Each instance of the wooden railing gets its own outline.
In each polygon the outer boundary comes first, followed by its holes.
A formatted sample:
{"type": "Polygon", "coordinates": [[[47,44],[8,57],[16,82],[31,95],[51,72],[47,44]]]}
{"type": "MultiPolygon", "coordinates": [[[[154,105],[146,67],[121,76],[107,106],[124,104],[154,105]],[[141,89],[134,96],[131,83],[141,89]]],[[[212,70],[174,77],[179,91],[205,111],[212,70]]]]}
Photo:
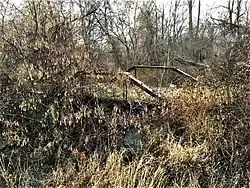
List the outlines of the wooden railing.
{"type": "MultiPolygon", "coordinates": [[[[119,74],[126,78],[123,87],[123,98],[127,100],[128,95],[128,89],[126,80],[128,80],[138,87],[151,96],[158,99],[161,99],[161,96],[160,96],[152,89],[144,83],[137,78],[135,77],[137,76],[136,73],[137,69],[155,69],[170,70],[184,76],[189,78],[194,81],[198,81],[197,78],[196,78],[189,74],[175,67],[163,66],[155,66],[139,65],[135,65],[131,67],[125,72],[121,71],[117,73],[119,74]],[[133,75],[130,73],[134,71],[134,75],[133,75]]],[[[113,75],[112,73],[104,71],[93,71],[87,72],[83,71],[79,71],[73,76],[76,77],[80,75],[86,75],[84,76],[91,75],[106,75],[108,76],[113,75]]]]}
{"type": "Polygon", "coordinates": [[[189,74],[175,67],[161,66],[155,66],[139,65],[135,65],[131,67],[126,71],[128,72],[132,72],[133,70],[136,78],[136,70],[139,69],[155,69],[170,70],[176,72],[189,78],[195,81],[198,81],[197,78],[196,78],[189,74]]]}
{"type": "MultiPolygon", "coordinates": [[[[119,73],[127,77],[131,82],[144,91],[153,97],[156,98],[160,99],[161,97],[155,93],[153,89],[152,89],[141,81],[134,77],[131,73],[127,72],[123,72],[119,73]]],[[[125,91],[126,93],[122,95],[126,98],[127,101],[127,85],[124,87],[126,87],[126,91],[125,91]]]]}

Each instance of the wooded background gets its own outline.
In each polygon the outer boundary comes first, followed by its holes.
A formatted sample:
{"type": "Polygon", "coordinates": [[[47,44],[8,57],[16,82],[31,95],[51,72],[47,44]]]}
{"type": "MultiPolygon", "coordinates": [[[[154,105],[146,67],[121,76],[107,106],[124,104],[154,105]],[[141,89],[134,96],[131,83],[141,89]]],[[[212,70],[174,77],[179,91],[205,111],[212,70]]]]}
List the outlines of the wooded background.
{"type": "Polygon", "coordinates": [[[4,0],[0,3],[1,11],[1,37],[0,41],[1,75],[8,75],[24,66],[31,66],[35,69],[46,69],[55,73],[54,77],[60,76],[71,75],[80,70],[102,70],[115,71],[119,68],[125,70],[134,65],[170,65],[185,69],[190,73],[203,74],[200,70],[205,67],[207,72],[223,70],[224,77],[232,79],[238,67],[249,67],[249,5],[248,1],[238,0],[229,0],[227,4],[212,8],[218,10],[218,15],[214,16],[207,12],[205,17],[201,17],[201,1],[197,2],[198,7],[194,7],[194,1],[171,0],[164,5],[158,5],[153,1],[88,1],[84,0],[46,1],[25,1],[19,9],[8,0],[4,0]]]}

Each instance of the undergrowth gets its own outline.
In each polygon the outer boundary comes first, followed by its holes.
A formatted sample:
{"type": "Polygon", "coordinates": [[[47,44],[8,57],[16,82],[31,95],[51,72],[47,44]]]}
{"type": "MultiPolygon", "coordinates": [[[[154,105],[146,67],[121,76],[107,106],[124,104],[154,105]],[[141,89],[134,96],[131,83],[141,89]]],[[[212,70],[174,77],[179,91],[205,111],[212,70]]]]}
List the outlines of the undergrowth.
{"type": "MultiPolygon", "coordinates": [[[[24,187],[249,187],[249,181],[250,139],[249,124],[249,101],[241,97],[240,90],[235,94],[233,100],[229,101],[225,87],[215,87],[201,82],[197,85],[181,87],[169,90],[163,101],[145,100],[140,100],[141,93],[137,93],[135,89],[131,92],[136,101],[132,100],[127,102],[108,95],[120,86],[104,87],[96,87],[96,91],[101,90],[98,95],[92,95],[79,85],[69,87],[63,86],[56,88],[49,93],[40,92],[42,84],[36,83],[34,91],[20,98],[19,91],[23,86],[18,84],[21,79],[18,73],[17,84],[12,88],[13,96],[6,104],[1,114],[1,148],[0,165],[2,181],[9,187],[19,186],[24,187]]],[[[243,87],[245,92],[249,91],[248,85],[243,87]]],[[[25,80],[20,83],[25,84],[25,80]]]]}

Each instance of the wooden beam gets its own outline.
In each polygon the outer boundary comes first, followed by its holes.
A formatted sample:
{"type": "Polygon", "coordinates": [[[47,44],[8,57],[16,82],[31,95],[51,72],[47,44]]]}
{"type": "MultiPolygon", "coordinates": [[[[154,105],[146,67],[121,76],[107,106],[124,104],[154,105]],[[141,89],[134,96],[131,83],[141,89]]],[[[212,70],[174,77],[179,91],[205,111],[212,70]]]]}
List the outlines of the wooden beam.
{"type": "Polygon", "coordinates": [[[150,95],[155,98],[159,98],[161,97],[157,95],[152,89],[142,82],[134,77],[134,76],[130,74],[132,73],[127,72],[122,72],[120,73],[124,75],[137,86],[141,89],[143,90],[150,95]]]}
{"type": "Polygon", "coordinates": [[[196,78],[185,72],[175,67],[159,66],[155,66],[139,65],[135,65],[131,67],[126,71],[129,72],[130,72],[137,69],[160,69],[171,70],[185,76],[190,78],[191,79],[195,81],[198,81],[197,78],[196,78]]]}

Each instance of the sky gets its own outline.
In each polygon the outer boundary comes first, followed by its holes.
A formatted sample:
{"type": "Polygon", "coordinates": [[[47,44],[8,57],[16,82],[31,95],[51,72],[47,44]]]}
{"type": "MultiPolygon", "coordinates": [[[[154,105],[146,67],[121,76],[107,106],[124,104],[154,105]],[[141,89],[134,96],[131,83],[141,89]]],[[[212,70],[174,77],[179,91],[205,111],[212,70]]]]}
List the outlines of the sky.
{"type": "MultiPolygon", "coordinates": [[[[223,6],[227,5],[228,0],[201,0],[201,16],[205,17],[206,12],[208,11],[213,14],[213,16],[219,15],[218,14],[218,9],[213,9],[211,8],[219,7],[221,5],[225,5],[223,6]]],[[[197,14],[198,10],[198,4],[199,0],[194,0],[195,4],[195,6],[193,10],[193,15],[195,16],[197,14]]],[[[171,1],[169,0],[156,0],[156,3],[159,4],[166,4],[171,1]]],[[[187,2],[187,0],[180,0],[183,2],[187,2]]]]}
{"type": "MultiPolygon", "coordinates": [[[[212,0],[201,0],[202,7],[205,8],[208,6],[211,7],[209,6],[215,5],[224,4],[229,0],[216,0],[218,1],[212,0]]],[[[165,3],[171,1],[169,0],[157,0],[155,1],[159,4],[165,3]]],[[[19,4],[24,0],[13,0],[11,1],[17,3],[15,4],[19,4]]],[[[198,1],[199,0],[195,0],[196,4],[198,1]]],[[[182,0],[185,1],[187,0],[182,0]]]]}
{"type": "MultiPolygon", "coordinates": [[[[229,0],[201,0],[201,16],[204,17],[206,13],[209,9],[210,13],[217,15],[218,9],[210,9],[213,7],[218,7],[220,5],[226,5],[228,1],[229,0]]],[[[164,4],[168,4],[171,0],[155,0],[157,4],[162,5],[164,2],[164,4]]],[[[193,14],[195,17],[197,10],[198,4],[198,0],[194,0],[195,2],[195,6],[193,14]]],[[[10,0],[13,2],[17,5],[19,5],[24,1],[22,0],[10,0]]],[[[181,0],[182,2],[186,2],[188,0],[181,0]]],[[[142,0],[140,1],[144,1],[146,0],[142,0]]]]}

